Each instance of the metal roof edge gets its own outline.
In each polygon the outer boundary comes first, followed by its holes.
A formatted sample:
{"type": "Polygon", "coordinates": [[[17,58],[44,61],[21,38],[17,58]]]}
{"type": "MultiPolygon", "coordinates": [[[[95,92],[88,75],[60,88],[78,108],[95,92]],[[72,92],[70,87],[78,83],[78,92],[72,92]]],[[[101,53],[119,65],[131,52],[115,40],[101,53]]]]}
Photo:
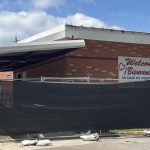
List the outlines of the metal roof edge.
{"type": "Polygon", "coordinates": [[[68,40],[66,41],[54,41],[43,43],[36,43],[17,44],[12,46],[0,47],[0,54],[16,53],[25,52],[36,51],[53,50],[63,49],[80,48],[85,47],[85,41],[83,40],[68,40]]]}
{"type": "Polygon", "coordinates": [[[18,44],[21,43],[28,43],[33,42],[37,40],[41,39],[54,34],[57,33],[62,32],[60,31],[65,31],[65,26],[67,25],[63,24],[61,25],[60,25],[50,29],[43,32],[41,32],[30,37],[23,40],[17,42],[18,44]]]}
{"type": "Polygon", "coordinates": [[[23,40],[18,42],[19,43],[40,43],[46,41],[53,41],[61,39],[66,37],[70,37],[76,39],[84,39],[95,40],[105,41],[120,42],[127,43],[146,44],[150,44],[150,33],[143,32],[139,32],[122,30],[107,29],[103,28],[88,27],[71,25],[67,24],[63,24],[51,29],[40,33],[23,40]]]}
{"type": "Polygon", "coordinates": [[[102,28],[88,27],[80,26],[66,25],[66,37],[74,37],[74,39],[83,39],[96,40],[105,41],[118,42],[127,43],[144,44],[150,44],[150,33],[142,32],[129,31],[121,30],[108,29],[102,28]]]}
{"type": "Polygon", "coordinates": [[[125,33],[126,32],[134,34],[134,33],[137,34],[143,34],[150,35],[150,32],[134,31],[130,30],[117,29],[105,28],[92,27],[78,26],[74,25],[66,24],[66,27],[78,28],[83,29],[83,28],[88,29],[100,30],[107,31],[116,32],[120,32],[125,33]]]}

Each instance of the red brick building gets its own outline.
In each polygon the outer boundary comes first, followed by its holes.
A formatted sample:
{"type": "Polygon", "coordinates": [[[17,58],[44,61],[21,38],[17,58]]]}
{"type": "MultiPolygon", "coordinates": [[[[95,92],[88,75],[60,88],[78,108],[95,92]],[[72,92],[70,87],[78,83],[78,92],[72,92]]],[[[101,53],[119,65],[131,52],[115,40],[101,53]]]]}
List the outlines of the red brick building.
{"type": "MultiPolygon", "coordinates": [[[[119,78],[118,67],[118,57],[121,56],[129,57],[150,58],[150,33],[135,32],[129,31],[124,31],[107,29],[93,28],[84,27],[80,26],[80,27],[69,25],[63,25],[36,35],[21,41],[17,44],[28,45],[37,44],[55,41],[59,43],[68,41],[68,42],[81,40],[85,40],[85,45],[73,47],[71,44],[67,47],[62,48],[64,50],[59,53],[50,54],[48,58],[48,53],[42,54],[42,58],[46,59],[40,59],[36,62],[34,57],[34,63],[26,62],[25,61],[26,65],[21,65],[21,67],[14,67],[13,71],[16,78],[20,77],[27,78],[37,78],[42,76],[51,77],[81,77],[104,78],[110,78],[117,79],[119,78]]],[[[25,60],[30,60],[30,54],[29,56],[25,56],[25,60]]],[[[53,49],[57,51],[57,43],[55,48],[53,49]]],[[[36,52],[36,46],[34,50],[36,52]]],[[[52,50],[53,48],[49,45],[52,50]]],[[[59,48],[61,49],[61,44],[59,48]]]]}

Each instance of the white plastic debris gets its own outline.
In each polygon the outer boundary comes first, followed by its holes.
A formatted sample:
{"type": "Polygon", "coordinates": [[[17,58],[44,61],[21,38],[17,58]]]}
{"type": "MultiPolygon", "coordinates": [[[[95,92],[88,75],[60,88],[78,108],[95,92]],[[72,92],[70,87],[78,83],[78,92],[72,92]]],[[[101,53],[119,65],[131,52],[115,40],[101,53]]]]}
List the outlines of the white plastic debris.
{"type": "Polygon", "coordinates": [[[37,141],[37,144],[35,145],[40,146],[51,146],[52,144],[52,142],[50,140],[46,139],[45,140],[41,140],[37,141]]]}
{"type": "Polygon", "coordinates": [[[37,144],[37,140],[24,140],[20,142],[22,143],[21,144],[24,146],[36,145],[37,144]]]}
{"type": "Polygon", "coordinates": [[[84,135],[80,136],[81,139],[85,141],[95,141],[99,139],[99,137],[98,133],[94,133],[96,134],[84,135]]]}
{"type": "Polygon", "coordinates": [[[44,138],[44,135],[40,133],[40,134],[37,135],[39,141],[40,140],[44,138]]]}
{"type": "Polygon", "coordinates": [[[143,135],[148,136],[150,136],[150,130],[144,130],[143,133],[143,135]]]}

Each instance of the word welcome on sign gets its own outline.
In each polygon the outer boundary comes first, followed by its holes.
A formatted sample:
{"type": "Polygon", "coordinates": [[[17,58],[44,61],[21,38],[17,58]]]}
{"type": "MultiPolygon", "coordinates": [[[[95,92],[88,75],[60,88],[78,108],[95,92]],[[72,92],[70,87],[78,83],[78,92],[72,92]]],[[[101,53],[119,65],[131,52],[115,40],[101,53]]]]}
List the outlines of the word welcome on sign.
{"type": "Polygon", "coordinates": [[[120,81],[139,80],[150,80],[150,58],[134,57],[126,57],[118,56],[118,67],[119,79],[120,81]]]}

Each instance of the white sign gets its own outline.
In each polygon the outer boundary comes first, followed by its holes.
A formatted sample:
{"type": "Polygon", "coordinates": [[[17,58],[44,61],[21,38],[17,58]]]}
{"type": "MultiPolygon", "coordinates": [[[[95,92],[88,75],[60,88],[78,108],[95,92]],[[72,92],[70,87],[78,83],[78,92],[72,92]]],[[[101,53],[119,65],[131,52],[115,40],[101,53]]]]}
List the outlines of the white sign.
{"type": "Polygon", "coordinates": [[[121,81],[142,80],[150,80],[150,58],[134,57],[125,57],[119,56],[118,59],[118,63],[119,79],[121,81]]]}

